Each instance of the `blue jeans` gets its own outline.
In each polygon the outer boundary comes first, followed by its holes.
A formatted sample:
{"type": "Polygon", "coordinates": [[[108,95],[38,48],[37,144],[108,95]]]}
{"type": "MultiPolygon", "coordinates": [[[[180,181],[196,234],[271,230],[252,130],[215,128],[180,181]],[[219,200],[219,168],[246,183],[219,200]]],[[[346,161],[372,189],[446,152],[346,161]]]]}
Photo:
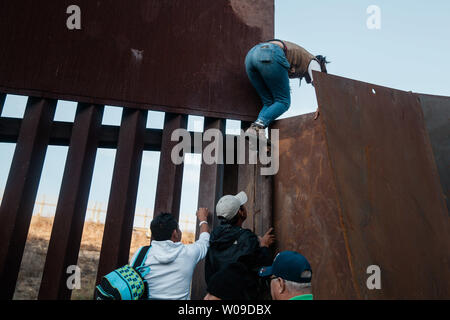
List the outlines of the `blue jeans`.
{"type": "Polygon", "coordinates": [[[288,110],[291,102],[288,72],[290,65],[281,47],[270,43],[260,43],[252,48],[248,53],[245,60],[246,71],[250,81],[255,88],[262,101],[263,105],[262,109],[259,114],[258,118],[266,127],[282,114],[288,110]]]}

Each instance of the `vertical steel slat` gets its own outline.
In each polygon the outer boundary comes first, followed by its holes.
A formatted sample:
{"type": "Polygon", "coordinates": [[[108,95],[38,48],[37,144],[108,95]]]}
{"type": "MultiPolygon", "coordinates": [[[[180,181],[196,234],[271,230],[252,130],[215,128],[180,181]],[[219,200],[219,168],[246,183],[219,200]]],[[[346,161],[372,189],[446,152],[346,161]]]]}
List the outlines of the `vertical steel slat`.
{"type": "MultiPolygon", "coordinates": [[[[205,207],[209,209],[210,213],[210,220],[209,218],[210,227],[212,228],[216,222],[216,218],[215,205],[223,193],[223,185],[224,165],[219,163],[207,165],[202,162],[200,173],[200,179],[198,207],[205,207]]],[[[194,271],[191,293],[192,299],[202,299],[206,293],[206,285],[204,277],[204,260],[201,260],[197,265],[194,271]]],[[[204,123],[204,127],[205,131],[209,129],[218,129],[225,138],[225,119],[209,118],[205,118],[204,123]]],[[[199,236],[198,220],[196,222],[196,240],[199,236]]],[[[203,142],[203,148],[210,143],[211,142],[203,142]]]]}
{"type": "MultiPolygon", "coordinates": [[[[223,163],[216,163],[209,165],[206,164],[202,162],[200,172],[200,179],[199,192],[198,207],[207,207],[211,213],[210,217],[211,226],[215,225],[216,219],[215,206],[217,202],[222,195],[223,191],[223,185],[224,167],[223,163]]],[[[209,118],[205,118],[204,123],[204,130],[212,129],[216,129],[221,132],[223,137],[225,137],[225,119],[209,118]]],[[[207,145],[212,142],[203,142],[203,149],[207,145]]],[[[199,229],[197,225],[196,232],[196,238],[198,238],[198,233],[199,229]]]]}
{"type": "Polygon", "coordinates": [[[12,299],[22,259],[35,201],[50,134],[51,128],[56,107],[56,100],[29,97],[19,135],[0,210],[0,299],[12,299]]]}
{"type": "Polygon", "coordinates": [[[229,194],[233,194],[233,195],[239,192],[237,184],[238,178],[238,165],[234,164],[225,164],[224,167],[223,191],[223,195],[229,194]]]}
{"type": "Polygon", "coordinates": [[[108,206],[97,277],[97,284],[101,277],[118,267],[127,264],[132,234],[133,222],[135,210],[138,186],[144,143],[145,128],[148,111],[124,108],[121,126],[110,194],[108,206]]]}
{"type": "Polygon", "coordinates": [[[68,275],[66,271],[68,266],[77,264],[78,257],[92,178],[97,150],[103,112],[103,106],[79,103],[78,106],[73,128],[59,197],[48,250],[38,299],[70,299],[71,293],[66,284],[68,275]]]}
{"type": "Polygon", "coordinates": [[[254,227],[254,232],[260,236],[264,235],[272,225],[272,205],[273,201],[272,194],[273,180],[273,176],[269,176],[261,175],[261,171],[262,165],[258,164],[256,167],[256,171],[255,175],[256,179],[255,186],[255,198],[254,227]]]}
{"type": "Polygon", "coordinates": [[[255,207],[256,201],[256,181],[257,177],[256,175],[257,169],[257,165],[247,163],[239,165],[238,172],[238,187],[239,191],[245,191],[247,195],[248,200],[245,206],[247,210],[247,219],[243,222],[243,227],[254,231],[255,227],[254,222],[254,217],[256,209],[255,207]]]}
{"type": "MultiPolygon", "coordinates": [[[[239,192],[244,190],[247,194],[248,200],[245,206],[247,210],[247,219],[243,222],[243,227],[254,231],[254,219],[255,189],[255,183],[256,179],[255,175],[256,171],[256,165],[252,164],[249,164],[249,144],[247,140],[245,143],[245,164],[238,164],[238,169],[237,184],[239,192]]],[[[250,126],[252,122],[241,121],[241,130],[246,131],[250,126]]]]}
{"type": "Polygon", "coordinates": [[[173,148],[179,141],[171,141],[172,132],[177,129],[186,129],[188,116],[179,114],[167,113],[166,112],[165,117],[160,158],[157,185],[154,210],[154,217],[163,212],[171,213],[176,219],[178,222],[179,216],[183,171],[183,164],[178,165],[174,164],[171,158],[171,153],[173,148]]]}
{"type": "Polygon", "coordinates": [[[223,191],[223,195],[230,194],[236,194],[238,191],[238,173],[239,165],[237,164],[239,147],[239,142],[240,136],[232,135],[226,135],[224,138],[225,147],[224,148],[224,168],[223,191]],[[230,159],[232,161],[230,164],[230,159]],[[230,156],[233,155],[233,157],[230,156]]]}
{"type": "Polygon", "coordinates": [[[2,93],[0,93],[0,116],[1,116],[4,105],[5,100],[6,98],[6,94],[2,93]]]}
{"type": "MultiPolygon", "coordinates": [[[[244,191],[247,193],[248,199],[246,206],[248,212],[246,221],[244,222],[243,227],[250,229],[258,235],[261,236],[272,226],[272,190],[273,176],[265,176],[261,175],[261,170],[264,166],[259,162],[259,154],[260,150],[258,150],[258,155],[257,164],[250,164],[248,156],[249,151],[248,147],[248,143],[246,143],[246,157],[245,164],[238,165],[238,173],[236,178],[238,187],[238,191],[244,191]]],[[[252,124],[249,122],[241,122],[241,129],[245,131],[252,124]]]]}

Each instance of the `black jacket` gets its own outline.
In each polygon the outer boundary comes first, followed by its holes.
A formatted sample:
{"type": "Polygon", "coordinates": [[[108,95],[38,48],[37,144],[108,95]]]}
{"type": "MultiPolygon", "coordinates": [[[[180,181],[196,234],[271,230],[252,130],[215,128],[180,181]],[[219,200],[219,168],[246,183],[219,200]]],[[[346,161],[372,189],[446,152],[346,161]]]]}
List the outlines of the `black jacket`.
{"type": "Polygon", "coordinates": [[[210,246],[205,259],[205,279],[207,284],[214,273],[224,268],[229,264],[237,262],[240,257],[247,256],[252,258],[244,260],[249,269],[256,272],[259,267],[271,265],[272,261],[271,255],[268,248],[260,246],[258,237],[250,230],[220,222],[213,230],[210,237],[210,246]]]}

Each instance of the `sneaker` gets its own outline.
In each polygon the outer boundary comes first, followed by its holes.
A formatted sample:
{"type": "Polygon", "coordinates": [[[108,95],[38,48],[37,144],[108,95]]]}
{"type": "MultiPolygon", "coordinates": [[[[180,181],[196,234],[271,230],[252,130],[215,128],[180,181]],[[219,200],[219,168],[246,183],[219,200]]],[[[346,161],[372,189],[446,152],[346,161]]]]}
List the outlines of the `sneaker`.
{"type": "Polygon", "coordinates": [[[261,122],[257,120],[258,121],[253,122],[250,126],[246,131],[246,132],[254,134],[252,133],[256,133],[255,134],[259,133],[259,131],[263,131],[265,128],[265,126],[261,122]]]}
{"type": "Polygon", "coordinates": [[[253,123],[251,124],[261,129],[265,129],[266,127],[262,121],[261,120],[257,120],[253,123]]]}
{"type": "Polygon", "coordinates": [[[251,124],[251,126],[246,130],[246,134],[256,137],[253,139],[249,138],[250,148],[252,150],[257,150],[257,142],[259,139],[260,143],[263,141],[267,143],[270,149],[271,141],[265,137],[265,126],[258,120],[251,124]]]}

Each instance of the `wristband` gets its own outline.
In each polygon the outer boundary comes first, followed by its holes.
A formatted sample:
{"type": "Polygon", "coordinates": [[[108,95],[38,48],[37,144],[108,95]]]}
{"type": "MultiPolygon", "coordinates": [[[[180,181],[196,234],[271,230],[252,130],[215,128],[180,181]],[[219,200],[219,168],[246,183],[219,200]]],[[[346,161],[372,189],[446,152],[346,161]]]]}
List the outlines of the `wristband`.
{"type": "Polygon", "coordinates": [[[199,228],[200,226],[201,228],[202,224],[207,224],[209,223],[205,220],[206,221],[201,221],[199,224],[199,228]]]}

